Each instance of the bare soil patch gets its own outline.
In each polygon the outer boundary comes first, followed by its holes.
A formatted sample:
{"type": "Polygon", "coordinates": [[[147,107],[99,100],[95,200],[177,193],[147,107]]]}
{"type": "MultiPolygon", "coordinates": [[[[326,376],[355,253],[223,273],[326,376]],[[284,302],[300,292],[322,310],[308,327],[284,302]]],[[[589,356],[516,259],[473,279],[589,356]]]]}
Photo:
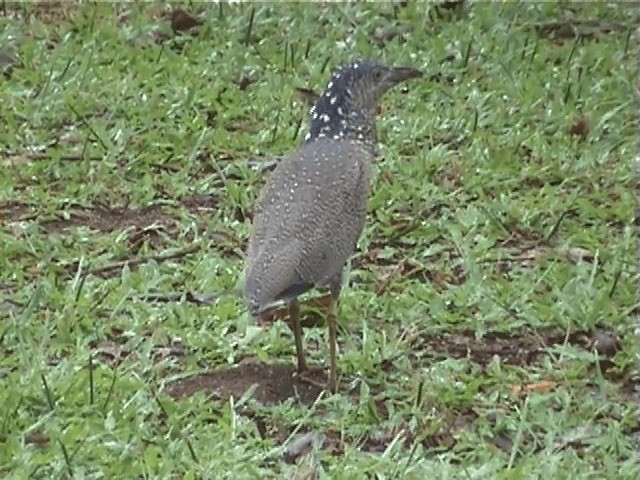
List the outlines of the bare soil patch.
{"type": "Polygon", "coordinates": [[[509,334],[489,333],[478,339],[473,331],[437,334],[422,339],[413,345],[415,351],[427,352],[437,357],[456,358],[469,358],[475,363],[484,367],[490,364],[495,358],[499,358],[502,363],[526,367],[536,364],[543,355],[548,354],[553,347],[567,344],[583,350],[598,353],[597,359],[586,365],[589,375],[596,376],[598,370],[607,380],[619,384],[624,395],[636,395],[638,374],[628,370],[617,368],[614,359],[615,354],[621,349],[620,339],[614,334],[604,329],[593,331],[576,331],[569,334],[558,330],[529,331],[513,332],[509,334]]]}
{"type": "MultiPolygon", "coordinates": [[[[467,358],[482,366],[486,366],[498,356],[503,363],[525,367],[535,364],[539,358],[555,345],[569,344],[585,350],[599,349],[608,333],[579,331],[568,335],[559,331],[537,332],[524,332],[507,335],[491,333],[480,339],[475,339],[475,332],[469,331],[460,333],[434,334],[413,345],[414,352],[422,351],[438,357],[443,356],[449,358],[467,358]]],[[[295,366],[291,364],[263,364],[252,358],[247,358],[236,367],[210,371],[208,373],[175,382],[169,388],[169,394],[174,397],[189,396],[199,391],[210,391],[223,398],[232,396],[239,398],[254,385],[258,385],[252,397],[259,402],[268,405],[280,403],[289,398],[297,398],[302,404],[310,404],[315,400],[321,389],[295,377],[295,366]]],[[[635,382],[629,373],[614,372],[612,356],[617,352],[612,349],[607,352],[603,351],[598,365],[592,364],[590,368],[598,366],[604,375],[611,381],[621,383],[625,391],[634,392],[635,382]]],[[[312,373],[312,378],[320,384],[325,382],[326,376],[322,371],[312,373]]],[[[274,318],[278,318],[284,312],[274,312],[274,318]]],[[[315,315],[311,319],[316,322],[315,315]]],[[[610,338],[615,343],[617,339],[610,338]]]]}
{"type": "Polygon", "coordinates": [[[480,365],[488,365],[497,355],[503,363],[522,366],[530,365],[536,362],[539,356],[555,345],[569,344],[587,350],[594,348],[594,341],[601,334],[584,331],[577,331],[568,335],[564,332],[558,331],[525,331],[508,334],[488,333],[481,338],[476,338],[476,333],[470,330],[457,333],[450,333],[436,334],[423,339],[417,344],[413,346],[417,349],[431,351],[439,355],[456,358],[468,358],[480,365]]]}
{"type": "Polygon", "coordinates": [[[56,25],[67,20],[77,12],[78,6],[75,2],[47,0],[47,1],[26,2],[26,4],[15,2],[3,2],[0,7],[0,11],[3,16],[13,16],[27,20],[32,17],[46,24],[56,25]]]}
{"type": "Polygon", "coordinates": [[[84,226],[102,232],[109,232],[134,227],[143,229],[155,225],[168,225],[175,224],[175,220],[162,210],[161,206],[153,205],[142,207],[138,209],[129,209],[125,207],[111,207],[99,204],[87,209],[79,209],[71,214],[70,218],[64,219],[47,220],[41,223],[47,232],[59,232],[73,227],[84,226]]]}
{"type": "Polygon", "coordinates": [[[27,203],[16,201],[11,201],[0,204],[0,218],[2,222],[21,221],[30,220],[33,216],[31,211],[33,207],[27,203]]]}
{"type": "MultiPolygon", "coordinates": [[[[327,294],[320,296],[310,298],[301,303],[301,323],[304,328],[323,326],[325,323],[325,315],[330,305],[331,299],[331,295],[327,294]]],[[[257,321],[260,325],[268,325],[280,321],[286,322],[291,327],[292,327],[287,308],[284,306],[270,308],[266,310],[257,321]]]]}
{"type": "MultiPolygon", "coordinates": [[[[303,404],[308,405],[312,404],[320,393],[321,388],[299,379],[295,374],[295,366],[291,364],[265,364],[252,359],[246,359],[235,367],[217,370],[172,383],[168,388],[168,394],[175,398],[190,396],[201,391],[208,391],[219,397],[228,398],[232,396],[237,399],[241,397],[255,384],[256,388],[252,397],[263,405],[273,405],[281,403],[291,398],[295,398],[303,404]]],[[[309,374],[315,380],[319,382],[327,381],[322,370],[309,374]]]]}
{"type": "Polygon", "coordinates": [[[216,210],[220,201],[219,195],[207,194],[195,194],[186,197],[181,200],[181,204],[192,214],[204,214],[216,210]]]}

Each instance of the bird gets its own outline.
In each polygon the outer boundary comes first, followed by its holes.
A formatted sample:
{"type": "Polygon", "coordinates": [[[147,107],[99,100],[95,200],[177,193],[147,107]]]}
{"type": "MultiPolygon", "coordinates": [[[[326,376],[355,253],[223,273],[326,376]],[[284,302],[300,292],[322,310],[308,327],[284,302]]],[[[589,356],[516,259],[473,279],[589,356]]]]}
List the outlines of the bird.
{"type": "Polygon", "coordinates": [[[282,157],[270,175],[255,205],[252,229],[247,250],[244,289],[244,298],[249,311],[255,318],[279,302],[286,302],[295,340],[298,376],[312,384],[304,352],[298,297],[313,288],[329,288],[330,300],[326,315],[328,335],[330,369],[325,389],[334,394],[337,390],[337,368],[336,335],[338,310],[337,304],[343,282],[343,271],[357,244],[365,223],[371,177],[370,166],[377,154],[377,141],[375,119],[380,98],[394,85],[421,76],[421,71],[408,67],[390,67],[368,59],[357,59],[343,65],[334,72],[321,95],[310,109],[309,129],[297,151],[282,157]]]}

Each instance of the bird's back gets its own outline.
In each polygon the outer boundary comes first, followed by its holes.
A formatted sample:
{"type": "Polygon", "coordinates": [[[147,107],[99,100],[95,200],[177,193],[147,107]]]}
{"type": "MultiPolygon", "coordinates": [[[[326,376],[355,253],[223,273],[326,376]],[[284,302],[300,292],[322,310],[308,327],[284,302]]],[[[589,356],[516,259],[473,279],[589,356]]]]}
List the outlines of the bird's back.
{"type": "Polygon", "coordinates": [[[346,261],[353,251],[364,224],[369,186],[369,163],[376,150],[375,119],[378,99],[391,87],[402,81],[420,76],[420,72],[411,68],[390,68],[368,60],[355,60],[337,70],[310,111],[310,126],[303,145],[296,153],[281,160],[269,179],[257,207],[248,252],[248,265],[245,282],[245,297],[252,313],[256,314],[278,300],[290,300],[314,286],[329,285],[335,295],[339,290],[340,275],[346,261]]]}
{"type": "Polygon", "coordinates": [[[371,153],[355,141],[321,138],[302,146],[298,152],[282,159],[271,174],[256,208],[253,231],[248,250],[248,268],[245,283],[245,294],[254,311],[260,311],[277,300],[291,298],[314,286],[325,285],[340,272],[353,250],[364,225],[369,187],[369,165],[371,153]]]}

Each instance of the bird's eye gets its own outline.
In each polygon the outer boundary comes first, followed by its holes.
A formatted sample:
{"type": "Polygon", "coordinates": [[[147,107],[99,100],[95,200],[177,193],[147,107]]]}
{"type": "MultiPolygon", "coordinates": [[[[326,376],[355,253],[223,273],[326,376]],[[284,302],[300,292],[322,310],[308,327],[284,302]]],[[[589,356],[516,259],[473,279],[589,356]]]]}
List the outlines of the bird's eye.
{"type": "Polygon", "coordinates": [[[379,80],[382,76],[382,72],[380,70],[376,70],[374,73],[374,79],[379,80]]]}

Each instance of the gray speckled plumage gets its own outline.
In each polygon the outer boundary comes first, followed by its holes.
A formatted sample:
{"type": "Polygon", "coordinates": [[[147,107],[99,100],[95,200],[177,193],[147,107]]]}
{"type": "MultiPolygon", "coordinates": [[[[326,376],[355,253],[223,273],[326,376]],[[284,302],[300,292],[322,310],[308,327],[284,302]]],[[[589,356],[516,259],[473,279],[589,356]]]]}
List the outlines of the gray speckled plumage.
{"type": "MultiPolygon", "coordinates": [[[[281,159],[271,174],[255,209],[253,231],[249,243],[244,293],[250,311],[256,316],[278,301],[287,301],[294,326],[299,371],[306,370],[302,344],[297,297],[315,286],[329,286],[334,300],[339,296],[344,265],[353,251],[364,226],[370,179],[369,165],[376,152],[375,117],[378,99],[391,87],[399,82],[421,75],[417,70],[406,68],[390,68],[367,60],[355,60],[335,72],[322,95],[311,109],[309,130],[301,147],[294,153],[281,159]]],[[[335,302],[327,319],[330,334],[331,368],[328,389],[336,391],[335,340],[335,302]]]]}
{"type": "Polygon", "coordinates": [[[250,308],[254,313],[258,313],[277,301],[292,299],[313,286],[330,286],[332,291],[338,293],[341,282],[341,273],[346,261],[352,253],[365,222],[367,197],[369,188],[369,155],[359,143],[323,138],[311,143],[304,144],[298,152],[282,159],[272,174],[257,208],[248,254],[249,266],[245,287],[250,308]]]}

